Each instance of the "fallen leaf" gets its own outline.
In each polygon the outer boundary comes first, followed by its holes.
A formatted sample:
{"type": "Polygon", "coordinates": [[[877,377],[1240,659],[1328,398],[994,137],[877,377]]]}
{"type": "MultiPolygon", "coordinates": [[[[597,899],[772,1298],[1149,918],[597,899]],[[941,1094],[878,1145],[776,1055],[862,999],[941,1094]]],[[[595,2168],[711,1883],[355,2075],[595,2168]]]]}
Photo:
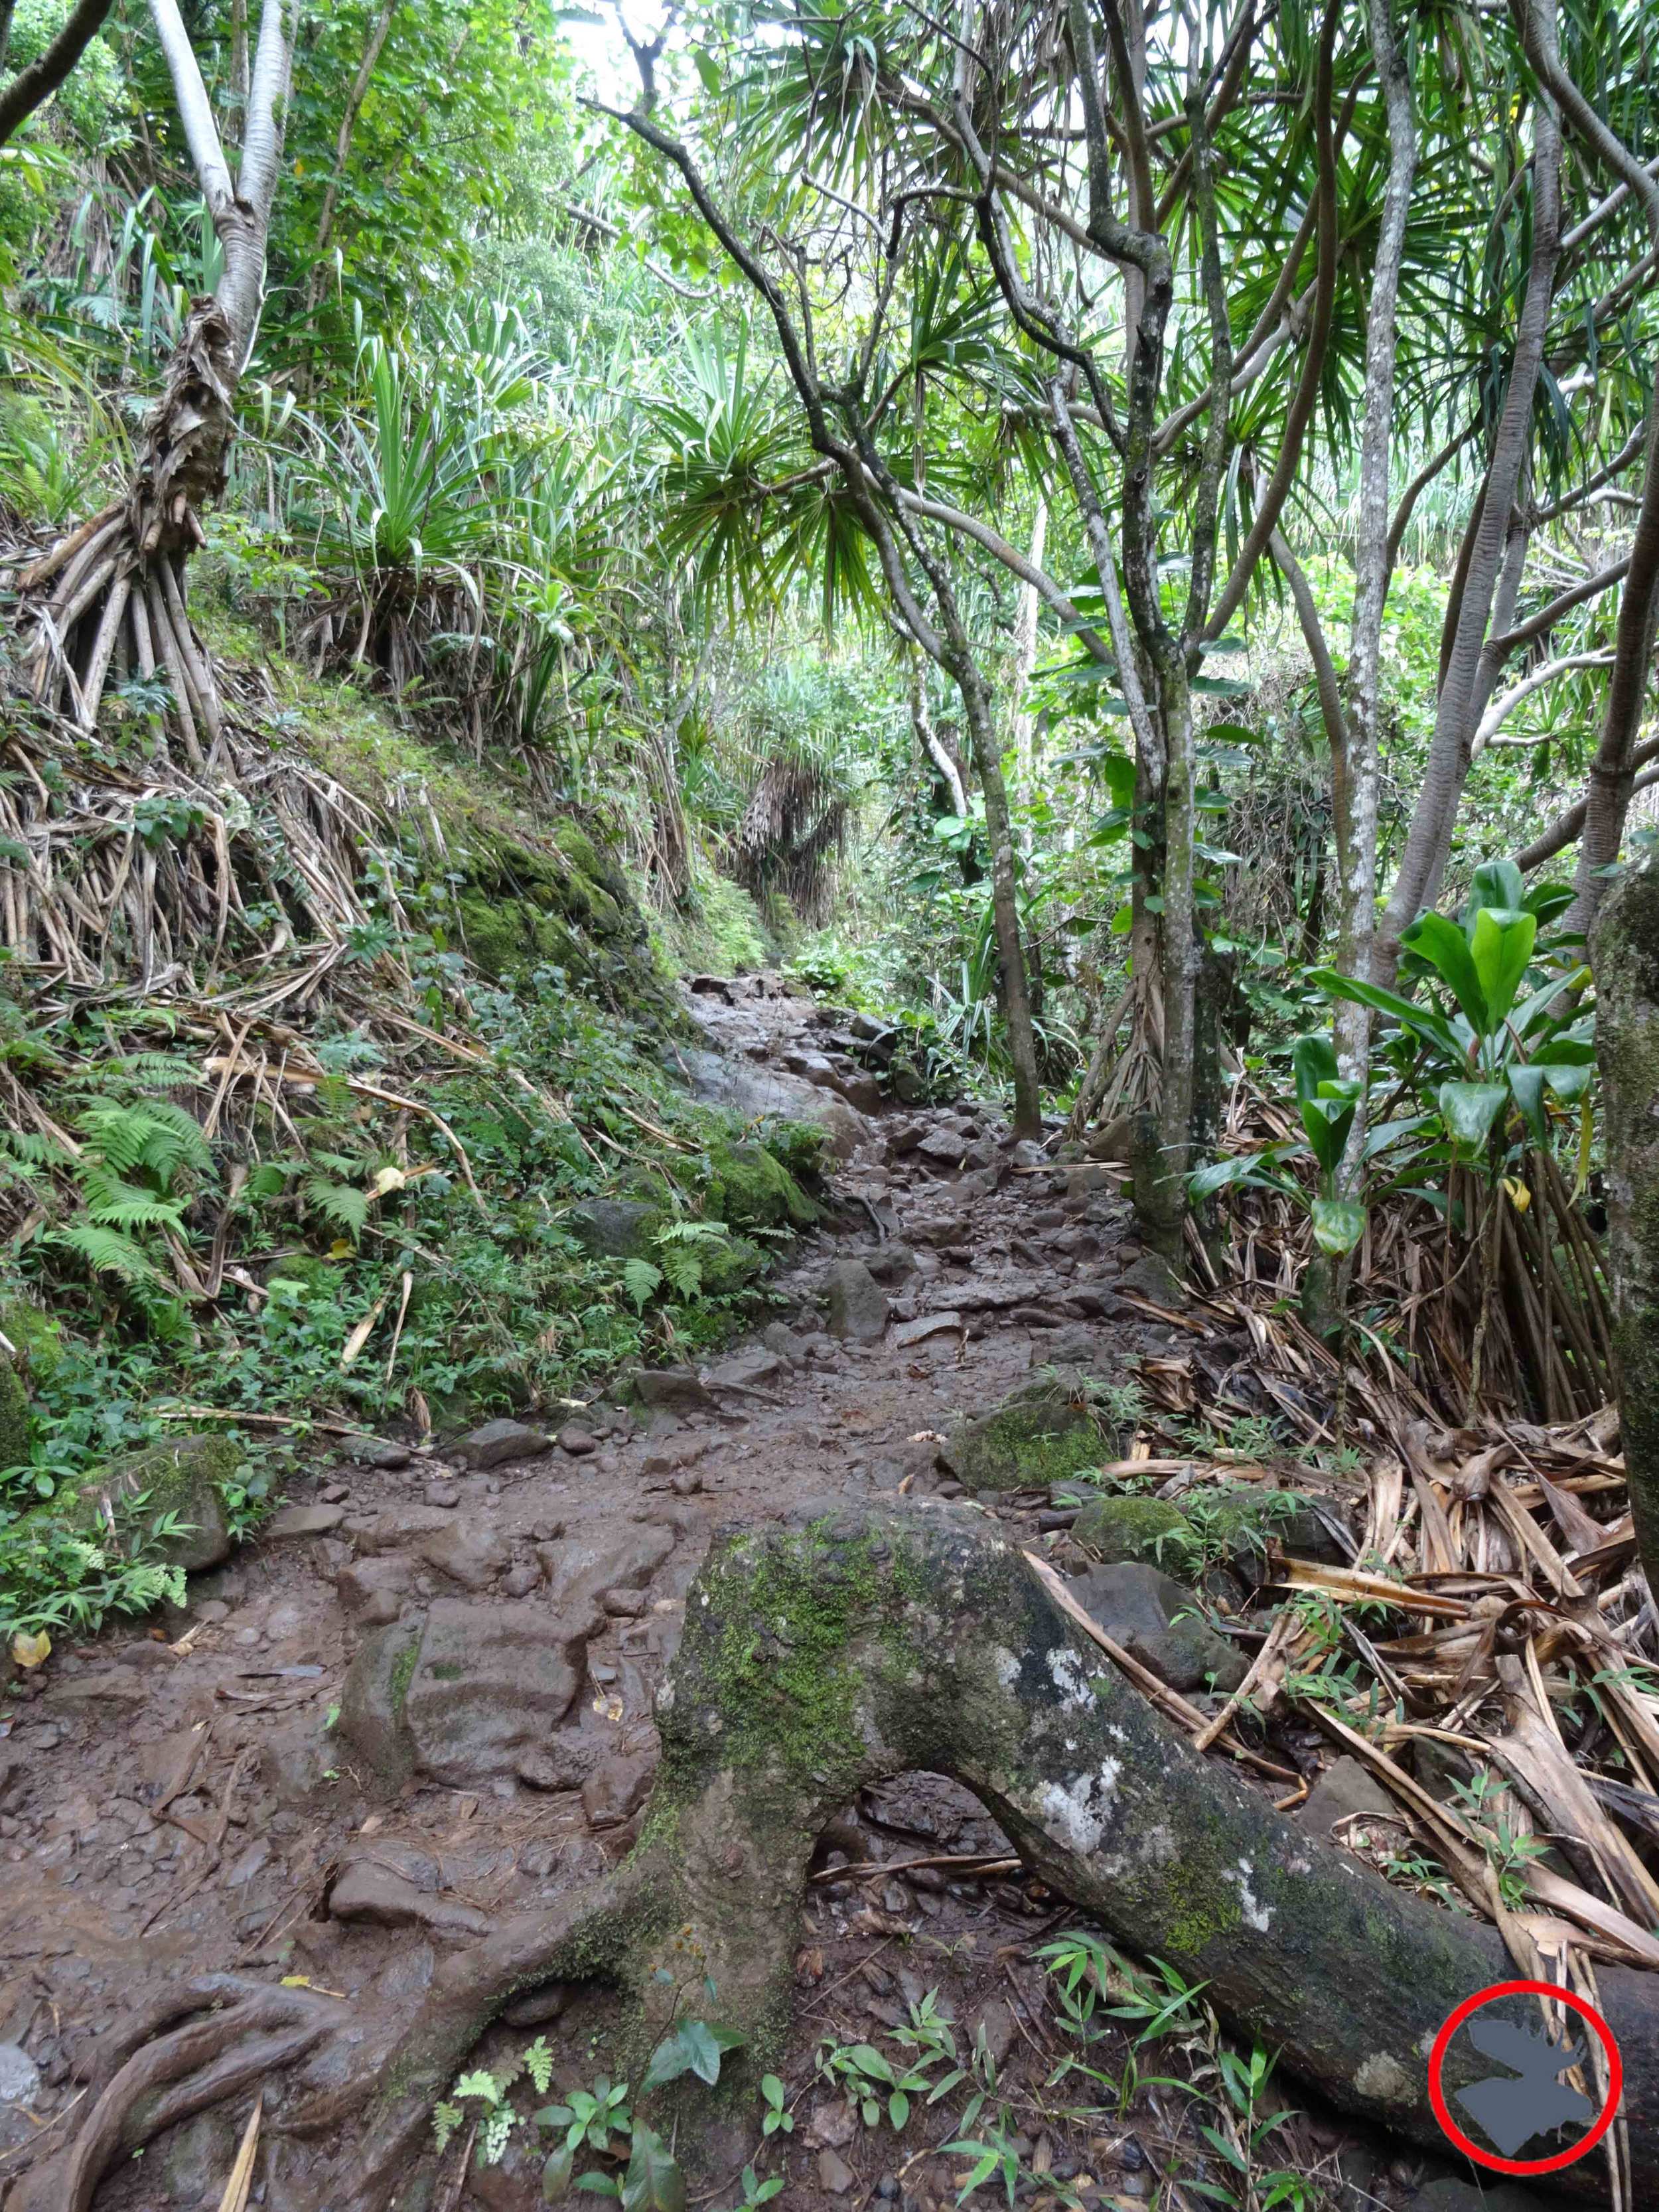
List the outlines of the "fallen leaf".
{"type": "Polygon", "coordinates": [[[50,1655],[52,1648],[49,1634],[44,1631],[34,1632],[19,1631],[13,1637],[10,1648],[11,1657],[15,1664],[26,1669],[32,1669],[42,1664],[50,1655]]]}

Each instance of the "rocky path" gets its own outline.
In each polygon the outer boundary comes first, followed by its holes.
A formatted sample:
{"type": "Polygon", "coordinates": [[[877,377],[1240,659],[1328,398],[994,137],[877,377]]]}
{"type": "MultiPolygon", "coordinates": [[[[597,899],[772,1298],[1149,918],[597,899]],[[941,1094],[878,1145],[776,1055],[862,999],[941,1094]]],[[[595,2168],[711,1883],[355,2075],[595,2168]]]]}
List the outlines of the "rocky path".
{"type": "MultiPolygon", "coordinates": [[[[588,1879],[629,1850],[657,1763],[652,1701],[713,1529],[876,1492],[975,1493],[1070,1571],[1089,1568],[1054,1482],[1115,1454],[1109,1387],[1162,1367],[1219,1388],[1245,1350],[1184,1331],[1159,1269],[1133,1248],[1115,1170],[1017,1145],[986,1111],[890,1109],[820,1011],[764,984],[706,984],[695,1001],[709,1042],[685,1064],[696,1087],[750,1110],[819,1111],[842,1157],[830,1219],[798,1245],[775,1279],[778,1317],[711,1365],[640,1375],[629,1404],[601,1402],[533,1422],[497,1421],[424,1453],[389,1441],[318,1470],[242,1554],[192,1583],[188,1615],[168,1628],[113,1630],[21,1686],[0,1753],[0,2179],[19,2172],[73,2112],[91,2044],[174,1980],[221,1967],[401,2002],[499,1917],[588,1879]],[[1054,1368],[1097,1378],[1096,1402],[1052,1382],[1054,1368]]],[[[791,2099],[800,2124],[767,2150],[793,2204],[951,2202],[957,2160],[927,2160],[931,2122],[900,2143],[813,2082],[814,2046],[899,2028],[930,1990],[1012,2085],[1044,2081],[1057,2055],[1032,1937],[1072,1917],[1021,1872],[976,1801],[934,1777],[848,1809],[804,1911],[791,2099]]],[[[1093,1566],[1096,1609],[1165,1678],[1188,1691],[1238,1680],[1239,1650],[1179,1613],[1185,1595],[1143,1560],[1093,1566]]],[[[1086,2202],[1139,2205],[1163,2190],[1156,2126],[1128,2112],[1024,2148],[1086,2202]]],[[[212,2111],[169,2133],[99,2195],[100,2207],[216,2206],[234,2159],[237,2115],[212,2111]]],[[[1421,2161],[1390,2174],[1335,2128],[1304,2121],[1303,2154],[1341,2203],[1455,2207],[1455,2198],[1411,2197],[1421,2161]],[[1339,2154],[1372,2192],[1336,2195],[1339,2154]]],[[[568,1992],[540,1990],[507,2017],[554,2038],[566,2087],[603,2063],[604,2019],[568,1992]]],[[[516,2143],[487,2172],[447,2161],[445,2203],[526,2208],[540,2201],[535,2162],[516,2143]]],[[[733,2175],[760,2147],[755,2125],[726,2115],[718,2150],[733,2175]]],[[[285,2202],[273,2168],[260,2167],[252,2202],[285,2202]]]]}

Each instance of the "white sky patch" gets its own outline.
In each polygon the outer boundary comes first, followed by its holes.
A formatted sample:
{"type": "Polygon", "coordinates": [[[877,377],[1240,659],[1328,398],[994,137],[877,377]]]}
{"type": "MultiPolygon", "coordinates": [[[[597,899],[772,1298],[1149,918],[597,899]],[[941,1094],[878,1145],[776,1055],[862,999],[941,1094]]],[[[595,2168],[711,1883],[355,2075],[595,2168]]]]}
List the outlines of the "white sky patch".
{"type": "Polygon", "coordinates": [[[1109,1820],[1115,1786],[1121,1770],[1120,1762],[1107,1758],[1097,1771],[1081,1773],[1065,1784],[1051,1782],[1043,1785],[1039,1802],[1045,1828],[1054,1839],[1082,1854],[1096,1851],[1109,1820]]]}
{"type": "Polygon", "coordinates": [[[1047,1656],[1051,1677],[1060,1693],[1062,1710],[1094,1709],[1097,1701],[1078,1654],[1069,1647],[1063,1646],[1052,1649],[1047,1656]]]}
{"type": "Polygon", "coordinates": [[[1241,1858],[1236,1869],[1224,1869],[1222,1875],[1224,1881],[1237,1883],[1239,1888],[1243,1916],[1249,1925],[1264,1935],[1269,1930],[1273,1916],[1272,1908],[1261,1905],[1252,1890],[1253,1868],[1249,1859],[1241,1858]]]}

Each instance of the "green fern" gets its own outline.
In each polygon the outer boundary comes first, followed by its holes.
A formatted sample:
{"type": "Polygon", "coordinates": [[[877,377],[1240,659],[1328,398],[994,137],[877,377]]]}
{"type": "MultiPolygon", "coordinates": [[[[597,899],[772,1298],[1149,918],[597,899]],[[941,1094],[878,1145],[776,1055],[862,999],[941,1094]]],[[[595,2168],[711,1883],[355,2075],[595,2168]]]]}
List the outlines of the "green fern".
{"type": "Polygon", "coordinates": [[[661,1285],[664,1277],[661,1270],[643,1258],[635,1257],[625,1261],[623,1270],[624,1286],[635,1305],[636,1310],[642,1312],[646,1305],[661,1285]]]}
{"type": "Polygon", "coordinates": [[[308,1174],[301,1187],[307,1206],[331,1226],[356,1243],[368,1220],[368,1198],[365,1192],[319,1174],[308,1174]]]}
{"type": "Polygon", "coordinates": [[[121,1230],[155,1227],[184,1230],[181,1200],[125,1180],[96,1159],[88,1158],[80,1165],[80,1188],[91,1222],[121,1230]]]}
{"type": "Polygon", "coordinates": [[[76,1121],[89,1147],[105,1164],[122,1176],[141,1169],[152,1175],[163,1191],[168,1190],[179,1170],[190,1170],[208,1179],[215,1174],[212,1155],[200,1125],[185,1109],[167,1100],[151,1100],[129,1106],[102,1100],[85,1109],[76,1121]]]}
{"type": "Polygon", "coordinates": [[[93,1272],[112,1276],[134,1291],[168,1290],[171,1286],[155,1262],[135,1239],[119,1230],[82,1218],[54,1234],[50,1242],[76,1255],[93,1272]]]}

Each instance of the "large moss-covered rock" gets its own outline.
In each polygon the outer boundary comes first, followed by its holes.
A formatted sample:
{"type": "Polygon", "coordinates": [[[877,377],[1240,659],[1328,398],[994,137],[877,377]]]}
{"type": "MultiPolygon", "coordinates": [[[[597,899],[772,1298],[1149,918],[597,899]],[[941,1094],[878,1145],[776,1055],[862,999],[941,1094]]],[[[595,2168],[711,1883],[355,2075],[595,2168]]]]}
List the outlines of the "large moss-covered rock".
{"type": "Polygon", "coordinates": [[[8,1354],[0,1350],[0,1470],[27,1464],[29,1455],[29,1427],[27,1395],[16,1364],[8,1354]]]}
{"type": "Polygon", "coordinates": [[[1156,1498],[1122,1496],[1093,1499],[1080,1510],[1071,1534],[1079,1547],[1102,1564],[1144,1561],[1170,1566],[1184,1540],[1190,1540],[1194,1532],[1185,1516],[1170,1502],[1156,1498]]]}
{"type": "Polygon", "coordinates": [[[1001,1491],[1046,1487],[1115,1456],[1116,1444],[1079,1379],[1045,1375],[1024,1385],[991,1413],[965,1419],[958,1425],[939,1455],[951,1474],[970,1491],[1001,1491]]]}
{"type": "Polygon", "coordinates": [[[712,1146],[706,1200],[708,1211],[735,1228],[805,1228],[817,1219],[819,1209],[770,1146],[752,1141],[721,1144],[712,1146]]]}
{"type": "Polygon", "coordinates": [[[76,1483],[64,1485],[39,1513],[108,1546],[116,1540],[154,1560],[197,1571],[221,1564],[231,1553],[232,1540],[222,1492],[240,1468],[242,1449],[234,1439],[221,1434],[203,1434],[176,1439],[112,1461],[76,1483]],[[180,1533],[155,1540],[150,1534],[159,1516],[173,1516],[180,1533]]]}
{"type": "Polygon", "coordinates": [[[594,1198],[574,1206],[566,1218],[566,1224],[586,1250],[598,1256],[617,1259],[649,1256],[656,1232],[666,1218],[661,1205],[644,1200],[594,1198]]]}
{"type": "Polygon", "coordinates": [[[59,1322],[23,1297],[0,1300],[0,1335],[8,1340],[27,1379],[38,1387],[51,1380],[61,1366],[64,1355],[64,1334],[59,1322]]]}
{"type": "Polygon", "coordinates": [[[617,1004],[666,1010],[666,1001],[651,951],[646,925],[620,872],[584,828],[566,817],[552,823],[548,850],[503,837],[476,843],[467,854],[466,878],[456,900],[466,952],[476,966],[494,980],[526,975],[538,967],[558,967],[573,981],[617,1004]]]}

